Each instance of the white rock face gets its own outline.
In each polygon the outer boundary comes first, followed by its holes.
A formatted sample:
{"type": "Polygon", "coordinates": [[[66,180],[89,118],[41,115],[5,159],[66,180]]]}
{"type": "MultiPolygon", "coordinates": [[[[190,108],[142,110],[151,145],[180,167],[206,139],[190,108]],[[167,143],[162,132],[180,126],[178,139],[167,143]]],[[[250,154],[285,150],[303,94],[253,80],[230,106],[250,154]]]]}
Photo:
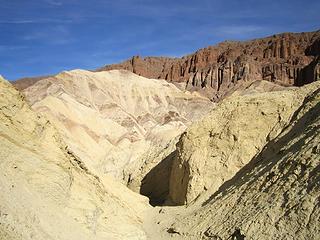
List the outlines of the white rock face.
{"type": "Polygon", "coordinates": [[[59,240],[82,239],[146,239],[146,235],[142,229],[142,219],[145,211],[149,209],[146,198],[133,193],[121,184],[117,183],[110,179],[100,180],[86,168],[82,162],[65,148],[67,147],[53,126],[43,117],[33,112],[20,94],[7,82],[0,78],[0,187],[1,191],[0,198],[0,239],[10,240],[49,239],[59,240]]]}
{"type": "MultiPolygon", "coordinates": [[[[146,79],[124,70],[117,70],[105,72],[92,72],[81,70],[76,70],[68,72],[64,72],[54,77],[41,80],[23,91],[34,110],[44,113],[50,120],[62,133],[64,139],[72,152],[83,161],[87,168],[102,179],[106,176],[112,176],[128,185],[134,190],[139,191],[141,181],[148,172],[175,150],[175,145],[179,136],[190,122],[200,118],[212,108],[213,104],[206,98],[202,97],[196,93],[183,92],[173,85],[163,80],[146,79]]],[[[169,179],[169,172],[163,175],[164,179],[169,179]]],[[[167,194],[164,189],[160,195],[167,194]]]]}

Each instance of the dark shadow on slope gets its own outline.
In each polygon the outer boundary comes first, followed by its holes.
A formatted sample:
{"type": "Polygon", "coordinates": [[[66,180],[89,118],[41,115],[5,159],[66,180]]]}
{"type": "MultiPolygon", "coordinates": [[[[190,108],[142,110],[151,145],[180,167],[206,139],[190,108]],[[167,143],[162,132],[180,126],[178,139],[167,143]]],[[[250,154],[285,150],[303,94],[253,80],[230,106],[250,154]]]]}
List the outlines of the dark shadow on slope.
{"type": "Polygon", "coordinates": [[[176,155],[176,151],[174,151],[163,160],[157,165],[148,172],[141,182],[140,193],[141,194],[148,197],[152,206],[159,206],[164,204],[167,199],[169,192],[169,183],[172,166],[173,160],[176,155]]]}
{"type": "Polygon", "coordinates": [[[319,78],[318,72],[316,70],[317,67],[320,63],[320,56],[318,56],[309,64],[301,69],[298,73],[298,75],[294,81],[294,86],[302,86],[318,80],[319,78]]]}
{"type": "MultiPolygon", "coordinates": [[[[293,125],[292,129],[280,138],[276,138],[267,143],[263,150],[246,165],[231,179],[227,181],[207,200],[201,205],[203,206],[221,198],[246,183],[253,184],[259,176],[261,176],[272,169],[282,157],[289,153],[298,157],[299,151],[303,146],[308,138],[320,131],[319,126],[312,127],[311,124],[319,120],[320,114],[320,102],[315,103],[299,120],[298,115],[305,107],[309,103],[320,93],[320,89],[318,89],[307,97],[300,108],[295,113],[291,119],[288,126],[281,132],[284,132],[289,126],[293,125]],[[288,149],[282,149],[294,138],[304,133],[307,135],[301,138],[288,149]],[[251,170],[255,169],[255,171],[251,170]]],[[[291,169],[294,169],[298,163],[292,163],[291,169]]],[[[273,173],[271,171],[266,180],[267,182],[269,175],[273,173]]],[[[288,176],[291,172],[293,171],[288,171],[288,176]]],[[[268,191],[268,189],[263,189],[263,191],[268,191]]]]}

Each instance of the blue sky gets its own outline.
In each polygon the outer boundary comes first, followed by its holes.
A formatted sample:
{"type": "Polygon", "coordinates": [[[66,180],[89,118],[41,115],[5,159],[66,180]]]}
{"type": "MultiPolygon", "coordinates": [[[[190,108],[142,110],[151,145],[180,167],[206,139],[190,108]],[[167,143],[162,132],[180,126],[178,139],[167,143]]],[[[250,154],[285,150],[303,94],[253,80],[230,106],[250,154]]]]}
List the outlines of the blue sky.
{"type": "Polygon", "coordinates": [[[52,74],[65,70],[78,68],[89,69],[94,69],[103,65],[122,61],[134,55],[147,56],[181,56],[224,40],[243,40],[270,35],[281,32],[289,32],[312,31],[320,28],[320,0],[279,0],[275,1],[249,0],[121,0],[114,1],[99,0],[0,0],[0,74],[6,78],[12,80],[22,77],[52,74]]]}

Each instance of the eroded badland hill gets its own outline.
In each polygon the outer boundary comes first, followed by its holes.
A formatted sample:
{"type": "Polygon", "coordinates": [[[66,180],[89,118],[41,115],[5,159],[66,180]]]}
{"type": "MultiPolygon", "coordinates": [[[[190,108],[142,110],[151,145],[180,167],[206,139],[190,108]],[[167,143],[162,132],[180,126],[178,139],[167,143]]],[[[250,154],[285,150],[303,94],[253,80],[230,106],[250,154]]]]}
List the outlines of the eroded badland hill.
{"type": "Polygon", "coordinates": [[[41,239],[45,240],[96,239],[212,239],[220,240],[265,239],[320,239],[320,130],[319,31],[310,33],[285,34],[244,42],[227,42],[201,50],[180,59],[158,58],[135,58],[120,64],[107,66],[97,71],[74,70],[62,72],[57,75],[19,81],[14,84],[20,91],[0,77],[0,239],[16,240],[41,239]]]}

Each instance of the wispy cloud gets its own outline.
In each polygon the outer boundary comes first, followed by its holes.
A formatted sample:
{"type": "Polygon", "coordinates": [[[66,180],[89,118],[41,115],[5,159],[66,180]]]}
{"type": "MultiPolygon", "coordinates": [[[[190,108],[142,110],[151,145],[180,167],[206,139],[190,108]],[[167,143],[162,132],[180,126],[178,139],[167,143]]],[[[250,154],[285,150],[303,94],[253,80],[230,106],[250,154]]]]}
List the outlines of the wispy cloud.
{"type": "Polygon", "coordinates": [[[64,4],[60,1],[54,0],[44,0],[44,2],[48,3],[48,4],[56,6],[60,6],[64,4]]]}
{"type": "Polygon", "coordinates": [[[45,18],[41,19],[33,19],[9,20],[0,20],[0,24],[39,24],[43,23],[46,24],[51,23],[62,24],[73,23],[73,19],[60,19],[48,18],[45,18]]]}
{"type": "Polygon", "coordinates": [[[223,26],[218,28],[217,31],[222,34],[227,35],[240,35],[245,34],[243,35],[254,33],[260,32],[263,28],[259,26],[251,25],[240,25],[236,26],[223,26]]]}
{"type": "Polygon", "coordinates": [[[0,20],[0,24],[26,24],[35,23],[35,21],[33,20],[2,20],[1,22],[0,20]]]}
{"type": "Polygon", "coordinates": [[[200,3],[199,6],[191,6],[187,4],[180,4],[174,1],[169,4],[159,4],[162,2],[144,0],[136,1],[136,3],[132,4],[133,1],[123,0],[119,0],[111,2],[107,1],[107,5],[105,6],[110,6],[117,11],[128,16],[143,17],[148,17],[157,19],[161,18],[165,18],[177,16],[194,16],[200,14],[204,14],[210,10],[203,8],[200,3]]]}
{"type": "Polygon", "coordinates": [[[34,31],[22,37],[22,40],[27,41],[41,41],[42,43],[49,44],[57,45],[70,43],[74,40],[71,33],[70,32],[69,28],[65,26],[60,25],[58,26],[50,27],[42,30],[40,31],[34,31]]]}
{"type": "Polygon", "coordinates": [[[12,51],[16,51],[25,49],[29,48],[27,46],[19,45],[15,46],[11,45],[0,45],[0,52],[12,51]]]}
{"type": "Polygon", "coordinates": [[[227,40],[227,39],[232,40],[239,40],[252,38],[254,36],[264,36],[268,34],[269,30],[266,26],[250,25],[227,25],[223,26],[220,26],[215,29],[214,35],[219,36],[217,37],[222,37],[227,40]]]}

